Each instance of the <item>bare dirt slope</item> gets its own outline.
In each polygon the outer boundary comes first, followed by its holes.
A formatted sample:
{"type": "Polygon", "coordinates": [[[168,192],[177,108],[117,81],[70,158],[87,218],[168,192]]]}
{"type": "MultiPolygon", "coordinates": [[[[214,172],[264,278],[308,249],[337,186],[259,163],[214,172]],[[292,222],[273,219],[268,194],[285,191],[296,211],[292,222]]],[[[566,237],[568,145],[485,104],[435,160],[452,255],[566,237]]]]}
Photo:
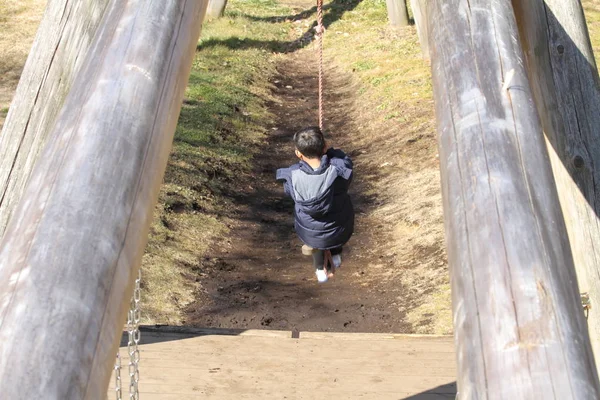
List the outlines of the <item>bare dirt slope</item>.
{"type": "MultiPolygon", "coordinates": [[[[414,328],[406,320],[406,311],[412,307],[411,291],[405,287],[393,235],[384,228],[382,218],[372,217],[374,211],[383,204],[377,194],[378,181],[370,180],[380,173],[371,170],[372,164],[362,162],[367,151],[360,141],[360,130],[355,122],[357,111],[355,100],[356,87],[351,78],[332,66],[328,67],[326,126],[328,139],[333,146],[341,148],[351,155],[355,162],[355,178],[352,193],[357,215],[356,231],[346,250],[343,267],[333,280],[321,285],[316,283],[310,257],[303,257],[300,250],[301,243],[293,231],[293,202],[284,198],[281,185],[274,181],[275,169],[297,162],[293,152],[292,135],[298,128],[316,124],[316,78],[314,71],[304,67],[314,62],[312,51],[302,51],[282,58],[278,68],[280,76],[276,78],[272,111],[277,117],[280,125],[273,127],[262,156],[257,159],[252,182],[241,185],[236,208],[232,211],[230,239],[225,243],[217,243],[202,263],[204,291],[190,308],[187,324],[212,327],[294,329],[302,331],[411,332],[414,328]]],[[[436,252],[443,266],[441,244],[436,249],[422,249],[436,252]]]]}

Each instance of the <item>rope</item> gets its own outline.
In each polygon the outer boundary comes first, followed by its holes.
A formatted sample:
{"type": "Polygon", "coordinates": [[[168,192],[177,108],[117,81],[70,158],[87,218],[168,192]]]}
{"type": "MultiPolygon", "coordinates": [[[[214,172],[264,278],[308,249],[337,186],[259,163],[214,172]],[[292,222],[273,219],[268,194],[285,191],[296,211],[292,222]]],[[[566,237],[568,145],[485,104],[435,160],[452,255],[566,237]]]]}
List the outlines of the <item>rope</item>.
{"type": "Polygon", "coordinates": [[[331,252],[330,250],[324,250],[324,269],[327,273],[329,277],[333,276],[334,272],[335,272],[335,268],[331,252]]]}
{"type": "Polygon", "coordinates": [[[323,0],[317,0],[317,26],[316,28],[318,44],[317,42],[318,60],[319,65],[318,68],[319,73],[318,84],[318,110],[319,126],[322,132],[324,131],[324,127],[323,120],[324,118],[323,105],[323,36],[325,30],[323,24],[323,0]]]}

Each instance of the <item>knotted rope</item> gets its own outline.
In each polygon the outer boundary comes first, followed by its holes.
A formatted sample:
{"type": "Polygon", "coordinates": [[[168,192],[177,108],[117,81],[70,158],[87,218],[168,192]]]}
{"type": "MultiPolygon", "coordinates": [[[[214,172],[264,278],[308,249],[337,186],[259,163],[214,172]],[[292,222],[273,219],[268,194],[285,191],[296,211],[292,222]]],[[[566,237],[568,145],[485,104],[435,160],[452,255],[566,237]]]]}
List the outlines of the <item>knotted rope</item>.
{"type": "Polygon", "coordinates": [[[323,23],[323,0],[317,0],[317,25],[316,30],[317,38],[318,64],[319,62],[318,69],[319,76],[318,81],[318,110],[319,126],[322,131],[324,131],[324,125],[323,120],[324,118],[323,103],[323,36],[325,31],[323,23]]]}

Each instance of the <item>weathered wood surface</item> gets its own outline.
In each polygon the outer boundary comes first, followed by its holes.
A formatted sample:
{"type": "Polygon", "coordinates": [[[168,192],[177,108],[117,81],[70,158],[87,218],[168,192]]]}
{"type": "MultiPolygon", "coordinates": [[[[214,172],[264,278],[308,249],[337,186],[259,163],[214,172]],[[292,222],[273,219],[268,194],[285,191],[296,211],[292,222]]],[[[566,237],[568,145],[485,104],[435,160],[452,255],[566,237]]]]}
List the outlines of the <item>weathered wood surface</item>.
{"type": "Polygon", "coordinates": [[[100,399],[105,395],[129,301],[145,245],[149,225],[166,164],[206,5],[202,0],[181,2],[112,0],[90,48],[92,56],[85,59],[68,95],[63,109],[29,181],[22,200],[16,208],[0,247],[0,391],[3,399],[100,399]]]}
{"type": "Polygon", "coordinates": [[[85,0],[79,1],[57,0],[49,0],[47,7],[25,66],[0,136],[0,238],[3,234],[10,217],[23,192],[32,170],[66,97],[75,76],[85,58],[91,41],[94,36],[104,14],[108,0],[85,0]]]}
{"type": "Polygon", "coordinates": [[[208,5],[206,15],[206,17],[215,18],[223,17],[227,3],[227,0],[208,0],[208,5]]]}
{"type": "Polygon", "coordinates": [[[406,4],[406,0],[386,0],[387,9],[388,13],[388,18],[391,25],[396,27],[407,26],[409,23],[408,12],[406,4]]]}
{"type": "MultiPolygon", "coordinates": [[[[379,335],[359,334],[327,333],[326,338],[314,333],[300,332],[297,339],[291,338],[291,332],[254,331],[249,335],[233,336],[220,330],[211,331],[203,329],[195,336],[190,329],[183,333],[163,331],[157,332],[143,331],[142,338],[140,372],[140,398],[161,400],[226,399],[261,399],[270,398],[295,400],[304,399],[357,399],[388,400],[407,399],[430,400],[454,400],[456,368],[452,337],[417,337],[396,335],[393,339],[386,339],[379,335]]],[[[124,362],[129,359],[125,346],[120,351],[124,362]]],[[[110,380],[109,399],[113,397],[114,380],[110,380]]],[[[125,373],[122,386],[127,387],[128,378],[125,373]]]]}
{"type": "Polygon", "coordinates": [[[430,2],[428,9],[431,60],[437,120],[448,255],[450,263],[454,321],[458,366],[458,390],[462,399],[591,399],[600,399],[600,389],[585,319],[582,313],[572,256],[545,143],[526,74],[513,8],[510,2],[490,0],[449,0],[430,2]]]}
{"type": "Polygon", "coordinates": [[[589,292],[593,307],[588,314],[588,325],[596,359],[600,356],[600,306],[600,287],[600,224],[598,218],[600,214],[600,90],[597,70],[580,0],[514,0],[515,12],[526,56],[532,89],[545,133],[550,144],[549,149],[560,200],[568,231],[580,288],[584,292],[589,292]]]}
{"type": "Polygon", "coordinates": [[[411,7],[418,35],[423,57],[425,59],[429,59],[429,41],[427,27],[427,17],[426,13],[428,0],[411,0],[411,7]]]}

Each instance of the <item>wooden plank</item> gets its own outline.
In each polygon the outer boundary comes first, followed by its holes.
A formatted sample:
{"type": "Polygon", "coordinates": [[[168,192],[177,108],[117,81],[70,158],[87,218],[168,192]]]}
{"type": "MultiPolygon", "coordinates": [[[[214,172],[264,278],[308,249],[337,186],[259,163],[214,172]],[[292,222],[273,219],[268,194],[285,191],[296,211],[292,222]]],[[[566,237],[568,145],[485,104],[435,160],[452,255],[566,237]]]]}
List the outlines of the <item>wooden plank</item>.
{"type": "Polygon", "coordinates": [[[396,340],[414,343],[423,343],[429,345],[432,343],[453,343],[453,337],[449,335],[423,335],[376,333],[341,332],[299,332],[299,339],[324,339],[347,340],[359,341],[370,340],[396,340]]]}
{"type": "Polygon", "coordinates": [[[391,26],[398,27],[407,26],[409,23],[407,6],[406,5],[406,0],[386,0],[387,9],[388,13],[388,18],[391,26]]]}
{"type": "Polygon", "coordinates": [[[426,378],[416,377],[412,380],[384,379],[373,377],[353,383],[353,376],[342,378],[334,377],[328,378],[326,372],[314,375],[301,374],[296,378],[279,374],[249,375],[227,374],[226,378],[217,378],[213,373],[210,377],[197,379],[193,376],[188,380],[183,380],[173,384],[165,383],[169,378],[148,383],[146,379],[141,381],[139,387],[140,397],[153,393],[159,395],[177,394],[185,398],[190,395],[219,396],[230,396],[226,398],[239,398],[244,395],[253,399],[262,399],[272,396],[279,398],[306,398],[319,399],[336,396],[346,399],[357,399],[370,395],[377,395],[381,398],[394,399],[402,398],[421,393],[456,396],[455,386],[451,383],[436,388],[434,381],[426,378]],[[399,398],[400,393],[405,396],[399,398]]]}
{"type": "Polygon", "coordinates": [[[96,32],[104,14],[109,0],[84,0],[80,1],[56,0],[49,0],[46,10],[22,73],[19,83],[0,136],[0,237],[2,236],[14,208],[20,199],[38,157],[54,124],[75,76],[86,56],[90,43],[96,32]]]}
{"type": "MultiPolygon", "coordinates": [[[[395,340],[379,341],[375,340],[355,341],[343,341],[327,340],[328,348],[344,350],[350,352],[354,350],[364,350],[368,349],[374,351],[380,351],[384,352],[389,349],[393,349],[397,351],[403,350],[408,352],[433,353],[453,353],[454,351],[449,342],[439,342],[433,341],[430,343],[423,341],[415,342],[411,341],[395,340]]],[[[306,339],[299,340],[307,341],[316,346],[326,341],[321,339],[306,339]]]]}
{"type": "Polygon", "coordinates": [[[141,326],[140,330],[147,336],[155,334],[158,337],[165,337],[166,334],[174,334],[175,336],[180,338],[182,333],[193,337],[198,336],[224,335],[241,336],[279,337],[286,338],[291,338],[291,331],[270,330],[248,329],[236,329],[214,328],[200,328],[181,326],[158,325],[154,326],[141,326]]]}
{"type": "MultiPolygon", "coordinates": [[[[401,361],[415,365],[415,367],[433,365],[441,365],[448,368],[454,367],[455,362],[453,353],[420,352],[397,349],[392,350],[388,349],[388,353],[382,352],[373,352],[365,353],[361,352],[355,355],[345,352],[341,353],[336,356],[340,362],[359,362],[366,365],[372,364],[374,359],[378,359],[379,364],[387,364],[391,365],[401,361]]],[[[254,359],[238,355],[244,353],[245,348],[239,347],[234,347],[230,350],[220,349],[213,351],[208,350],[192,352],[183,352],[171,349],[147,350],[142,347],[141,354],[144,359],[161,360],[169,360],[178,359],[184,357],[188,354],[192,354],[197,357],[203,357],[211,359],[215,359],[221,357],[227,358],[229,354],[236,354],[235,359],[241,365],[247,365],[247,363],[251,363],[254,359]]],[[[300,354],[308,359],[314,358],[316,352],[314,349],[306,350],[299,349],[300,354]]],[[[291,362],[292,358],[288,358],[281,356],[283,360],[287,360],[291,362]]],[[[281,348],[281,343],[277,345],[281,348]]],[[[289,351],[294,351],[294,349],[289,349],[289,351]]]]}
{"type": "Polygon", "coordinates": [[[360,398],[359,394],[376,394],[384,398],[398,399],[398,393],[413,395],[421,393],[456,395],[456,389],[450,378],[447,385],[437,386],[438,378],[418,377],[408,377],[400,378],[371,376],[367,377],[354,375],[347,376],[329,375],[326,370],[316,374],[308,374],[298,371],[298,375],[277,373],[273,371],[258,373],[241,373],[234,371],[219,375],[218,373],[206,373],[201,376],[195,376],[183,375],[179,377],[175,375],[167,375],[160,371],[152,373],[163,374],[163,378],[149,377],[144,368],[140,375],[146,377],[139,383],[139,390],[141,395],[148,393],[163,394],[176,394],[188,396],[197,394],[212,395],[227,395],[233,398],[244,395],[258,399],[274,396],[278,398],[324,398],[332,396],[339,396],[345,399],[353,399],[360,398]],[[297,393],[303,393],[309,397],[298,397],[297,393]]]}
{"type": "MultiPolygon", "coordinates": [[[[600,211],[600,91],[598,73],[580,0],[514,0],[515,12],[524,49],[533,93],[544,131],[548,140],[554,174],[574,258],[580,290],[589,293],[592,304],[600,304],[600,225],[598,218],[600,211]]],[[[593,305],[587,317],[596,360],[600,357],[600,315],[593,305]]]]}
{"type": "MultiPolygon", "coordinates": [[[[368,377],[381,377],[392,376],[397,379],[420,377],[439,378],[453,380],[455,375],[455,369],[451,367],[443,367],[432,365],[416,367],[409,364],[400,365],[396,363],[380,364],[374,362],[358,366],[354,363],[350,364],[346,361],[327,360],[320,362],[307,362],[302,363],[295,359],[291,362],[286,361],[281,362],[273,356],[269,359],[258,360],[253,363],[251,359],[243,365],[233,358],[211,362],[205,361],[192,363],[189,356],[176,359],[152,359],[156,366],[143,369],[146,371],[150,368],[150,377],[153,373],[166,375],[181,373],[190,376],[208,374],[212,371],[224,370],[231,368],[240,373],[254,373],[258,370],[270,370],[274,371],[293,370],[298,366],[303,369],[303,373],[318,375],[326,371],[332,374],[368,377]]],[[[327,355],[333,355],[329,351],[327,355]]]]}
{"type": "MultiPolygon", "coordinates": [[[[284,338],[277,342],[281,347],[293,348],[298,340],[307,342],[306,349],[327,342],[330,349],[348,351],[359,350],[363,351],[367,349],[374,351],[380,351],[384,352],[391,348],[397,351],[425,353],[453,353],[452,342],[426,341],[428,340],[415,341],[393,340],[366,340],[360,341],[356,340],[338,341],[334,339],[298,339],[284,338]]],[[[249,343],[260,343],[264,346],[269,346],[274,338],[258,336],[254,337],[244,336],[235,337],[236,340],[227,340],[227,349],[222,348],[223,337],[217,336],[205,336],[193,338],[184,338],[160,341],[151,341],[153,351],[201,352],[213,352],[222,349],[226,351],[230,349],[242,349],[249,343]]]]}
{"type": "MultiPolygon", "coordinates": [[[[355,392],[348,399],[373,400],[396,400],[400,399],[405,400],[455,400],[455,394],[429,394],[429,393],[414,395],[411,393],[401,392],[386,394],[363,392],[355,392]]],[[[205,394],[188,394],[182,397],[182,394],[176,394],[154,393],[144,392],[143,395],[144,400],[204,400],[208,398],[212,400],[231,400],[230,394],[225,393],[211,393],[209,397],[205,394]]],[[[306,394],[301,393],[294,397],[288,395],[282,396],[275,396],[276,399],[282,398],[289,400],[321,399],[320,395],[306,394]]],[[[265,399],[260,394],[248,395],[239,394],[235,398],[239,400],[260,400],[265,399]]],[[[114,393],[110,392],[108,397],[110,399],[114,397],[114,393]]]]}
{"type": "Polygon", "coordinates": [[[458,390],[462,399],[535,399],[542,395],[548,399],[600,399],[600,391],[585,320],[582,315],[572,256],[547,152],[524,66],[513,8],[510,3],[490,0],[449,0],[442,2],[429,2],[428,10],[431,57],[437,120],[447,245],[450,267],[458,367],[458,390]]]}
{"type": "Polygon", "coordinates": [[[0,248],[0,383],[3,397],[13,399],[95,399],[104,397],[122,330],[135,276],[139,267],[155,202],[166,164],[206,5],[204,1],[154,2],[112,0],[90,49],[91,57],[86,57],[66,99],[64,107],[3,238],[0,248]]]}
{"type": "MultiPolygon", "coordinates": [[[[406,342],[401,340],[372,340],[368,338],[336,341],[333,334],[327,338],[297,339],[275,337],[220,335],[189,337],[182,333],[179,341],[173,333],[168,333],[170,342],[159,341],[141,346],[141,370],[140,393],[144,398],[179,399],[211,398],[262,399],[268,397],[295,399],[317,399],[331,397],[349,399],[389,399],[410,398],[434,400],[454,398],[456,392],[454,356],[452,352],[434,353],[431,349],[418,352],[406,350],[406,342]],[[170,350],[165,349],[165,344],[170,344],[170,350]]],[[[408,341],[426,349],[429,342],[435,349],[441,341],[438,337],[409,337],[408,341]]],[[[127,359],[127,348],[121,348],[123,360],[127,359]]],[[[445,339],[445,349],[452,350],[452,344],[445,339]]]]}
{"type": "MultiPolygon", "coordinates": [[[[207,371],[214,368],[226,369],[234,366],[236,370],[245,371],[251,371],[257,368],[262,369],[292,368],[299,364],[297,357],[282,355],[279,351],[276,356],[269,352],[262,356],[237,352],[216,354],[157,352],[147,352],[141,351],[144,365],[159,365],[166,370],[185,368],[207,371]]],[[[379,361],[376,353],[353,358],[344,356],[323,362],[313,362],[316,358],[313,352],[313,357],[302,362],[312,371],[325,365],[336,371],[343,371],[350,372],[360,363],[361,368],[371,371],[393,371],[395,376],[430,376],[455,377],[456,371],[453,355],[434,359],[420,358],[418,354],[394,352],[392,357],[379,361]]],[[[122,357],[127,358],[128,354],[124,352],[122,357]]],[[[330,354],[334,352],[326,352],[330,354]]]]}
{"type": "MultiPolygon", "coordinates": [[[[392,392],[370,391],[366,389],[351,392],[347,391],[340,392],[331,389],[326,385],[318,389],[310,388],[310,392],[302,387],[298,389],[288,387],[285,391],[277,392],[267,390],[263,392],[257,391],[246,393],[239,393],[239,391],[234,391],[236,397],[231,397],[232,391],[228,390],[224,391],[210,387],[206,390],[202,390],[199,386],[196,391],[188,391],[180,390],[176,387],[161,386],[142,389],[139,396],[145,399],[175,399],[179,400],[202,399],[228,399],[261,400],[267,398],[283,399],[288,400],[320,400],[334,396],[337,394],[341,395],[346,400],[366,399],[373,400],[454,400],[456,396],[456,392],[452,393],[420,393],[397,391],[392,392]],[[174,392],[165,392],[170,389],[174,392]]],[[[114,397],[114,393],[110,393],[109,398],[114,397]]]]}
{"type": "Polygon", "coordinates": [[[427,28],[427,17],[426,13],[428,0],[411,0],[411,7],[418,35],[423,57],[425,59],[429,59],[429,40],[427,28]]]}
{"type": "MultiPolygon", "coordinates": [[[[234,368],[238,370],[251,370],[256,367],[273,368],[277,366],[293,367],[297,365],[306,365],[308,369],[319,368],[325,364],[332,369],[348,371],[359,365],[369,371],[379,371],[384,374],[387,369],[397,376],[423,375],[450,376],[455,376],[455,362],[453,353],[434,353],[410,352],[390,346],[384,350],[372,350],[367,346],[363,349],[327,348],[323,350],[323,343],[307,345],[303,342],[296,343],[292,346],[283,346],[277,341],[275,350],[266,352],[260,352],[264,345],[250,344],[244,347],[229,346],[223,347],[226,342],[212,351],[202,349],[183,352],[174,350],[150,349],[146,346],[141,346],[141,354],[144,361],[150,365],[155,364],[165,368],[184,368],[207,369],[216,367],[223,368],[234,368]]],[[[124,353],[123,358],[129,357],[124,353]]]]}
{"type": "MultiPolygon", "coordinates": [[[[145,378],[139,382],[140,392],[194,394],[199,392],[228,394],[233,398],[237,398],[237,394],[260,394],[265,398],[271,395],[279,396],[285,393],[303,392],[315,396],[312,398],[325,398],[331,396],[339,396],[345,399],[356,398],[355,393],[365,392],[374,394],[389,395],[401,392],[415,394],[432,390],[440,378],[420,377],[402,377],[398,378],[357,375],[344,376],[340,375],[331,375],[327,370],[310,374],[299,371],[297,378],[293,373],[287,374],[271,371],[267,373],[256,373],[232,371],[224,374],[214,373],[208,373],[201,376],[175,375],[164,376],[164,371],[152,371],[152,377],[145,368],[141,373],[145,378]],[[156,374],[163,374],[163,378],[157,378],[156,374]]],[[[456,393],[454,385],[449,384],[438,388],[438,394],[451,394],[456,393]]],[[[452,382],[452,378],[448,378],[447,382],[452,382]]]]}
{"type": "MultiPolygon", "coordinates": [[[[180,339],[185,335],[189,337],[206,336],[248,336],[271,337],[292,338],[292,331],[249,329],[204,328],[182,326],[159,325],[143,325],[139,328],[144,334],[144,338],[149,338],[164,339],[171,336],[180,339]]],[[[410,334],[378,333],[340,332],[297,332],[300,339],[327,339],[360,341],[369,340],[401,340],[406,342],[425,343],[428,345],[435,342],[444,343],[452,343],[454,338],[450,335],[432,335],[410,334]]]]}

